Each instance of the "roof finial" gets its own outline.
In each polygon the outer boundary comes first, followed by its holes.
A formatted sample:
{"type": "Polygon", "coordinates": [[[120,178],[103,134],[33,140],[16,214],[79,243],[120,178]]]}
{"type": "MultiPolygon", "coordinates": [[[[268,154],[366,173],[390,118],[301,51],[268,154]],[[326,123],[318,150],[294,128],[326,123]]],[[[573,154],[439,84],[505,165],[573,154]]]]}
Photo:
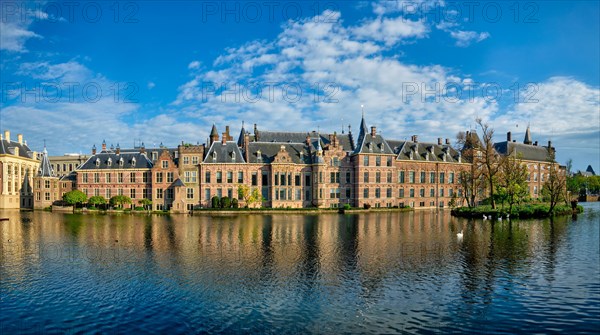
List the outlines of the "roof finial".
{"type": "Polygon", "coordinates": [[[361,106],[362,118],[364,118],[364,104],[361,104],[361,106]]]}

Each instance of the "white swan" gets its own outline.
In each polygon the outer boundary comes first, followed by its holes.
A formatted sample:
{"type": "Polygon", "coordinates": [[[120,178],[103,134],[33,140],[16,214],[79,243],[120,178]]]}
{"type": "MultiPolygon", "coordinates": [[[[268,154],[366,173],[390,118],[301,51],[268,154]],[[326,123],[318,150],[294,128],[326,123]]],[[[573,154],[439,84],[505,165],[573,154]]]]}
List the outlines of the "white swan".
{"type": "Polygon", "coordinates": [[[457,238],[461,239],[462,237],[463,239],[463,230],[461,229],[460,233],[457,233],[457,238]]]}
{"type": "Polygon", "coordinates": [[[508,220],[510,216],[510,214],[507,214],[506,217],[508,220]]]}
{"type": "Polygon", "coordinates": [[[500,215],[498,218],[498,221],[502,221],[502,217],[500,215]]]}
{"type": "Polygon", "coordinates": [[[487,220],[488,219],[486,215],[484,213],[483,215],[483,220],[487,220]]]}

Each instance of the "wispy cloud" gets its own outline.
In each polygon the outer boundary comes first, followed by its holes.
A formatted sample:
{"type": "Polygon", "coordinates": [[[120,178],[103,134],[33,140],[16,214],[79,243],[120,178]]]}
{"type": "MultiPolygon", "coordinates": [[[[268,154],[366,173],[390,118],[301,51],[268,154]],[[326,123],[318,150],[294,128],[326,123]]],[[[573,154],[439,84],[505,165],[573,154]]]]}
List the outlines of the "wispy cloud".
{"type": "Polygon", "coordinates": [[[473,31],[465,31],[460,30],[456,31],[451,31],[450,36],[456,40],[456,45],[460,47],[466,47],[473,43],[473,42],[477,43],[482,41],[490,37],[490,34],[487,32],[480,32],[480,33],[473,31]]]}

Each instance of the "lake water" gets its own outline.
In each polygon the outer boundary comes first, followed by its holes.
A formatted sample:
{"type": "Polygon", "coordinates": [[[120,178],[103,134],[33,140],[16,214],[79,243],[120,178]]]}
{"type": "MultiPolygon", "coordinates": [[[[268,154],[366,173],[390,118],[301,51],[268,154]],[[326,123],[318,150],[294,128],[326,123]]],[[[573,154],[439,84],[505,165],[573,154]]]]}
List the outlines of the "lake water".
{"type": "Polygon", "coordinates": [[[553,220],[519,220],[496,222],[452,218],[447,211],[419,211],[407,213],[374,213],[355,215],[242,215],[234,216],[88,215],[35,212],[1,211],[0,216],[11,219],[0,223],[0,333],[5,334],[36,333],[274,333],[465,333],[595,333],[600,329],[600,203],[584,204],[585,212],[577,217],[563,217],[553,220]],[[455,235],[462,229],[465,237],[461,240],[455,235]]]}

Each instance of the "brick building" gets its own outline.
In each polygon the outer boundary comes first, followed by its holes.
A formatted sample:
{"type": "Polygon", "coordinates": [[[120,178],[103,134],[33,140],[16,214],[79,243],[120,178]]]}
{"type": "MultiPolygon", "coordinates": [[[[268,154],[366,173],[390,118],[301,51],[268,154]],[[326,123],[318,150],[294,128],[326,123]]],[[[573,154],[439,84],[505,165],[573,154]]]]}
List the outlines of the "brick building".
{"type": "Polygon", "coordinates": [[[6,130],[3,137],[0,133],[0,209],[6,209],[33,208],[33,178],[37,173],[40,164],[38,156],[36,152],[30,150],[22,134],[17,134],[17,141],[11,140],[10,131],[6,130]]]}

